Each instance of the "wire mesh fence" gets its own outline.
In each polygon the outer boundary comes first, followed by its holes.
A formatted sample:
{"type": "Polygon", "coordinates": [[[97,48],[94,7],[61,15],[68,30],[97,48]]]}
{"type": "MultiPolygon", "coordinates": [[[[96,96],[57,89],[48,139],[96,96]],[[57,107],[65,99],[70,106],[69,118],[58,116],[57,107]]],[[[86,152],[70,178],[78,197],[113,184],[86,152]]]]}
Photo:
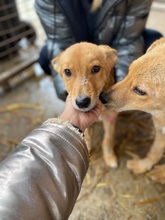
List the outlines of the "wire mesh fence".
{"type": "Polygon", "coordinates": [[[22,1],[24,0],[1,0],[0,3],[0,59],[9,56],[16,52],[20,49],[28,46],[37,43],[36,40],[43,42],[45,34],[42,28],[36,13],[34,10],[34,0],[22,1]],[[41,37],[42,35],[42,39],[40,39],[41,37]]]}
{"type": "MultiPolygon", "coordinates": [[[[13,84],[11,86],[11,81],[13,82],[13,77],[18,76],[17,78],[21,79],[21,75],[24,70],[31,66],[38,61],[39,52],[40,48],[44,43],[46,36],[43,28],[42,27],[34,8],[34,0],[30,0],[26,1],[22,0],[0,0],[0,94],[3,94],[11,88],[13,84]]],[[[29,74],[28,72],[27,78],[29,74]]]]}

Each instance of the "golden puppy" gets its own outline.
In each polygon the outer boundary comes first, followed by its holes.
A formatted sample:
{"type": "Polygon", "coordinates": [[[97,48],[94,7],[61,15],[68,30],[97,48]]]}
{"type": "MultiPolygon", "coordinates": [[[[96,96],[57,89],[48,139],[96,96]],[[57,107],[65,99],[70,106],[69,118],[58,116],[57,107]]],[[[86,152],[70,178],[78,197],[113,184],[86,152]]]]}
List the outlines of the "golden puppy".
{"type": "MultiPolygon", "coordinates": [[[[127,166],[130,169],[135,173],[142,173],[151,169],[161,158],[164,151],[165,145],[165,38],[161,38],[161,39],[154,42],[147,51],[145,55],[142,56],[131,64],[127,75],[124,80],[112,86],[108,94],[109,96],[109,102],[108,104],[110,109],[119,112],[129,110],[139,110],[150,113],[152,117],[156,132],[154,142],[150,150],[145,158],[137,160],[128,161],[127,166]]],[[[152,172],[152,178],[158,180],[165,183],[165,165],[163,165],[163,170],[161,166],[152,172]]]]}
{"type": "MultiPolygon", "coordinates": [[[[99,98],[102,99],[101,92],[106,92],[114,83],[114,67],[117,60],[117,52],[113,49],[108,46],[102,45],[98,46],[94,44],[85,42],[81,42],[73,45],[68,48],[54,59],[53,59],[52,63],[56,71],[60,74],[64,81],[65,85],[73,106],[78,110],[86,112],[95,107],[96,103],[98,102],[99,98]]],[[[114,138],[115,116],[114,120],[111,112],[104,109],[103,112],[103,121],[105,133],[103,143],[103,154],[106,164],[111,167],[117,167],[117,162],[116,157],[113,150],[114,144],[114,138]]],[[[86,133],[86,137],[88,148],[89,146],[89,137],[86,133]]]]}

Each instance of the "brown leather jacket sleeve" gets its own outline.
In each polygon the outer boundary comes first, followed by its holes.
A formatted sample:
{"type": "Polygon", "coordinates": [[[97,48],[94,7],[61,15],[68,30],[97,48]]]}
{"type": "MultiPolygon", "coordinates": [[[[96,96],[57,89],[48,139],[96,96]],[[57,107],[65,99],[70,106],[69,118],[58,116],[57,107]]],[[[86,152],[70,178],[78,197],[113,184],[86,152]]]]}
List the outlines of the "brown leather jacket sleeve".
{"type": "Polygon", "coordinates": [[[81,188],[81,185],[88,168],[88,152],[83,138],[76,132],[72,126],[68,127],[67,125],[54,122],[54,123],[47,122],[31,132],[16,148],[0,165],[0,220],[49,220],[53,219],[60,220],[67,220],[73,208],[81,188]]]}

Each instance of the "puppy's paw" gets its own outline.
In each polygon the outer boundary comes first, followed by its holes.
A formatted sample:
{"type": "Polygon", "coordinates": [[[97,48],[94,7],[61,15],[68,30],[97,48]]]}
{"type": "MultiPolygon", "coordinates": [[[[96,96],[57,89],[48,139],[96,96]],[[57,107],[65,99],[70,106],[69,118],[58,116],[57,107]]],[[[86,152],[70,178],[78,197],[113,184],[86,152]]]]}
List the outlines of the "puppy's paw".
{"type": "Polygon", "coordinates": [[[117,168],[118,166],[117,157],[114,155],[104,155],[104,158],[106,165],[112,168],[117,168]]]}
{"type": "Polygon", "coordinates": [[[145,159],[133,160],[127,161],[127,168],[131,170],[136,174],[140,174],[145,172],[151,169],[153,165],[153,163],[147,158],[143,158],[145,159]]]}
{"type": "Polygon", "coordinates": [[[162,184],[165,184],[165,165],[158,165],[160,166],[156,166],[153,170],[149,172],[149,177],[153,180],[162,184]]]}

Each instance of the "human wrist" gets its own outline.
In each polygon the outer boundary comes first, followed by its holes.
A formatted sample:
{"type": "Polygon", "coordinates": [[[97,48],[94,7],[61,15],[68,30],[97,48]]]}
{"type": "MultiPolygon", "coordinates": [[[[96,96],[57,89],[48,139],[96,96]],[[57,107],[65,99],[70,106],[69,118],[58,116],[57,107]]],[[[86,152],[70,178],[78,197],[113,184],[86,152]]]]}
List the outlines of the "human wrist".
{"type": "Polygon", "coordinates": [[[83,127],[76,116],[75,118],[75,115],[71,114],[72,115],[66,114],[64,111],[59,117],[60,119],[64,121],[68,121],[70,123],[81,132],[84,132],[85,129],[83,127]]]}

